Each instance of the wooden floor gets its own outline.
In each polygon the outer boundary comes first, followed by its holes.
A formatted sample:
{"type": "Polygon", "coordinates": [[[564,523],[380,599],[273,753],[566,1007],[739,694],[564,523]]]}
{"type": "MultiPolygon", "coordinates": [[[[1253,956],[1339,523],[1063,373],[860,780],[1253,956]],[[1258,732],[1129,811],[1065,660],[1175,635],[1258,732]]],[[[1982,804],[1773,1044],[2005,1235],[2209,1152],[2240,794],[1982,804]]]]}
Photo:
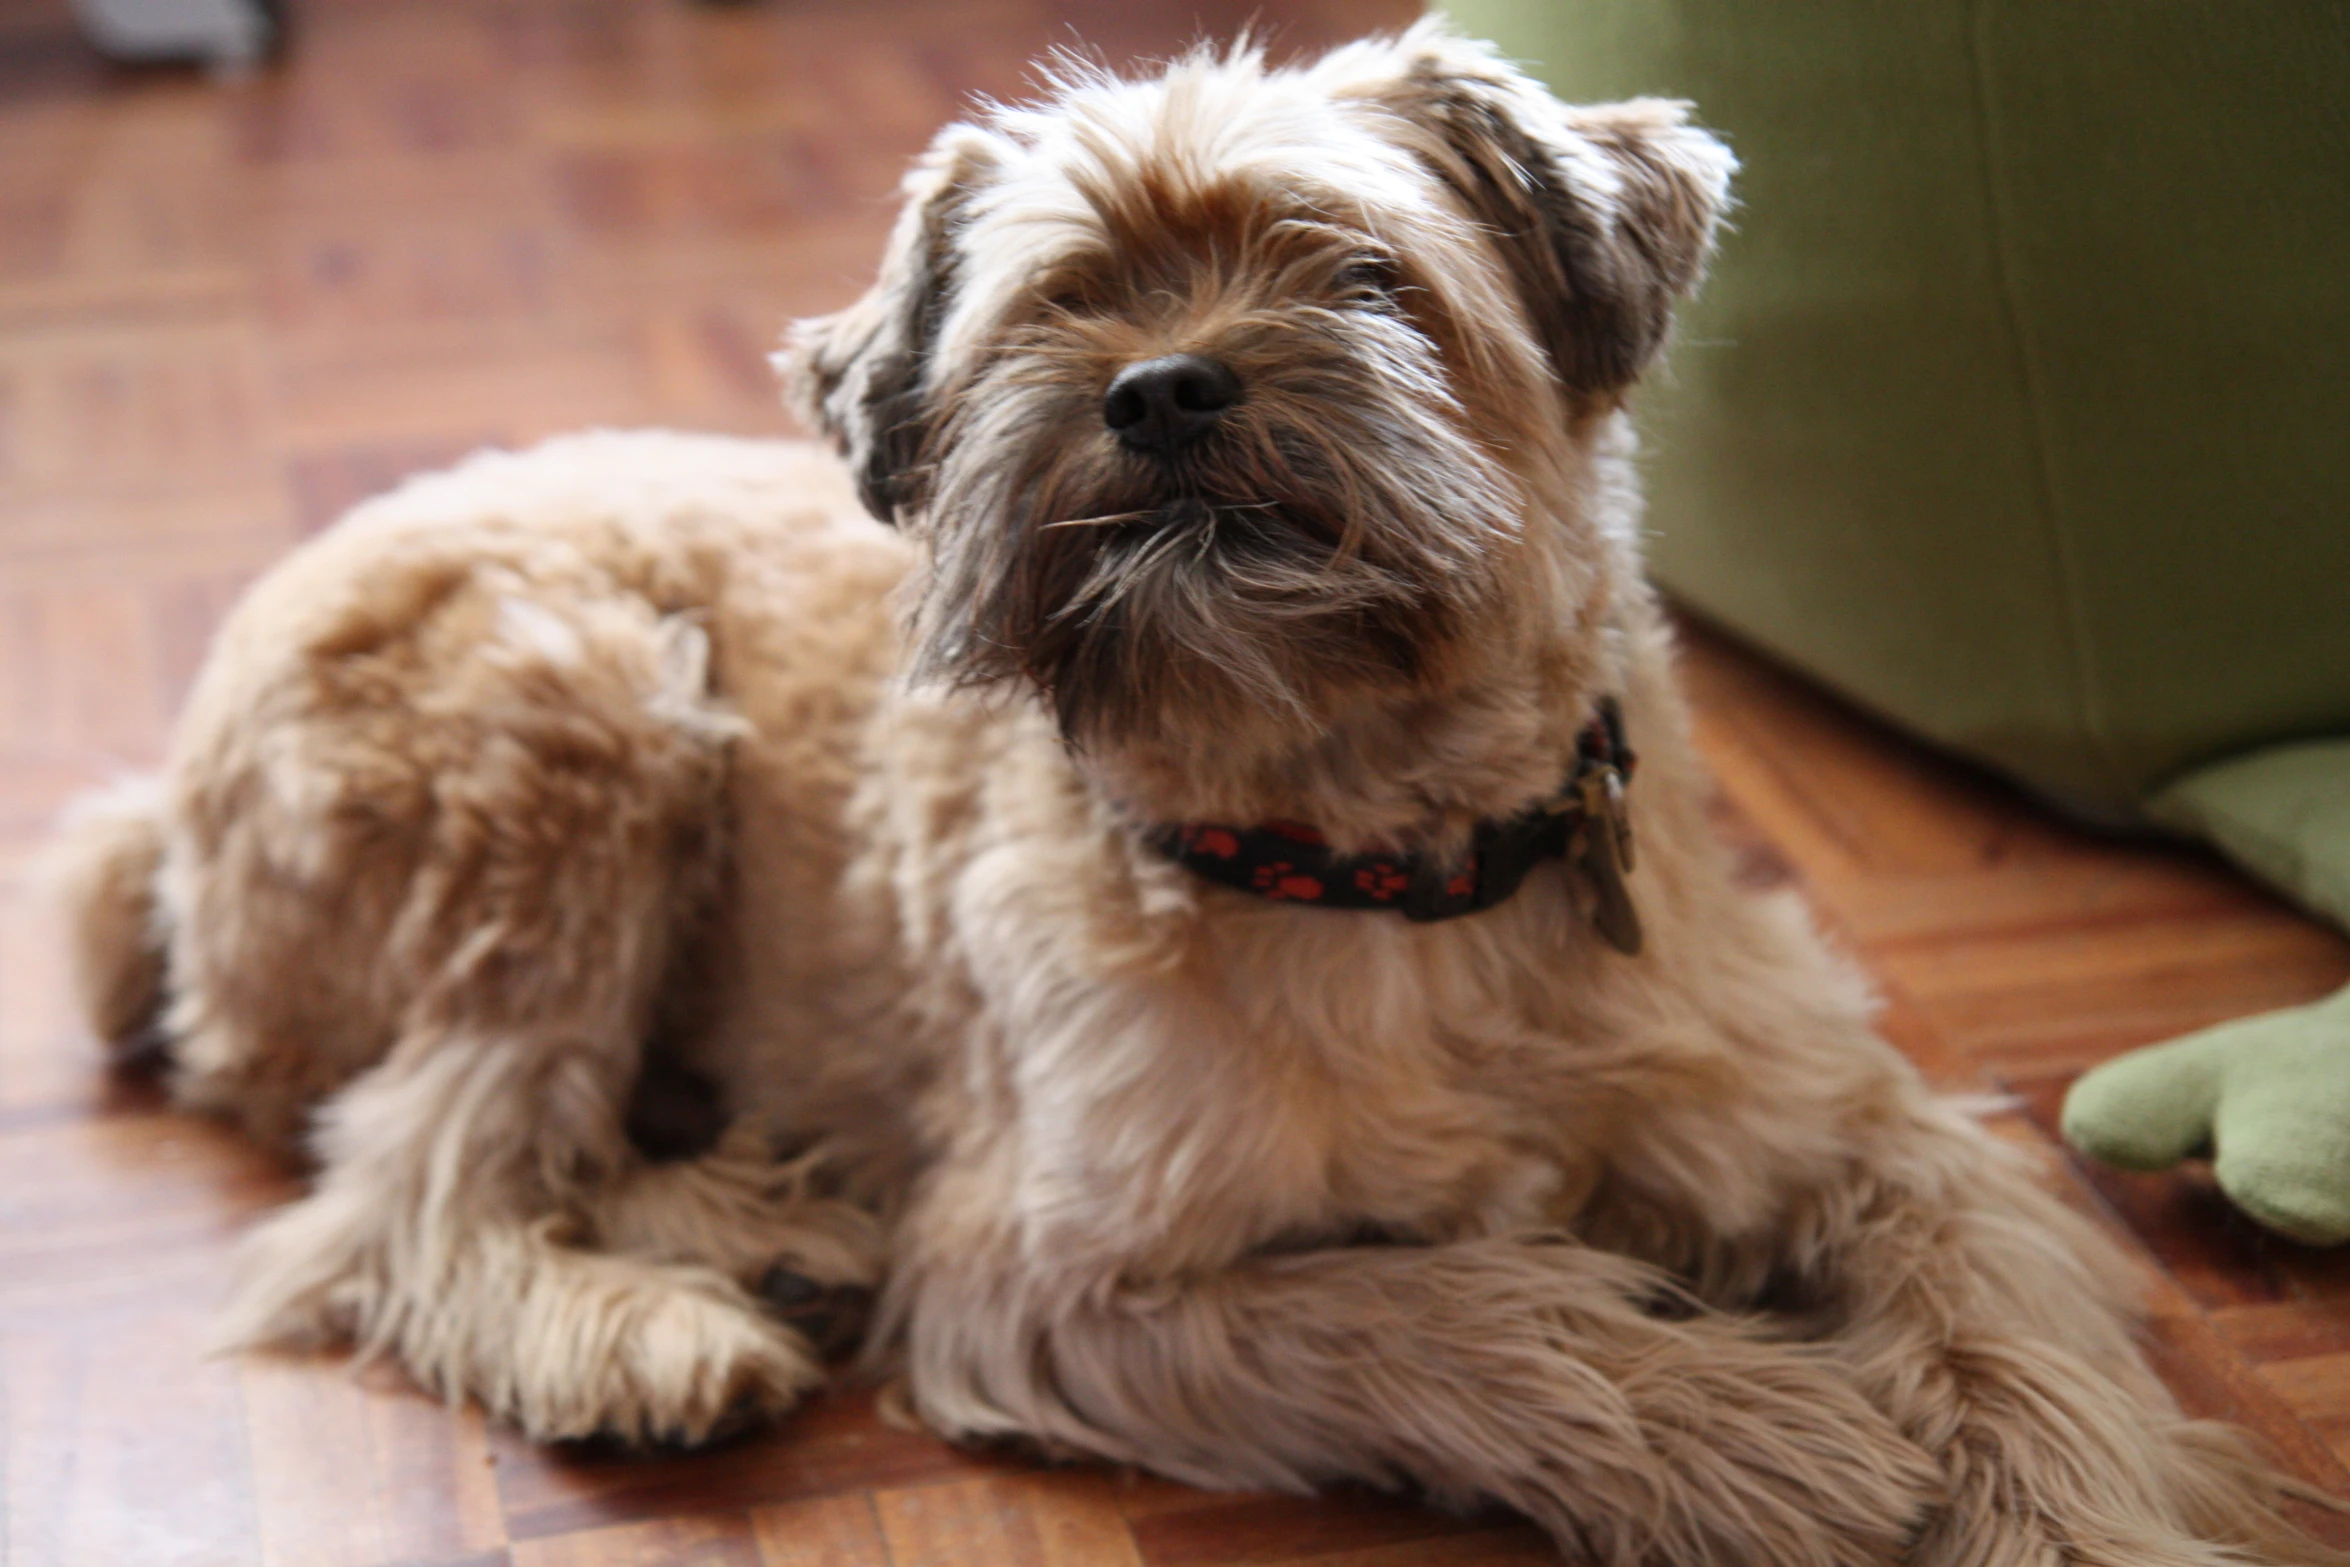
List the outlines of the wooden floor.
{"type": "MultiPolygon", "coordinates": [[[[12,1567],[750,1564],[1496,1563],[1547,1560],[1537,1537],[1505,1519],[1450,1519],[1402,1502],[1211,1496],[1144,1479],[962,1455],[882,1422],[860,1395],[824,1399],[781,1429],[699,1457],[541,1451],[337,1359],[207,1359],[202,1335],[236,1231],[291,1188],[283,1173],[102,1071],[63,999],[52,918],[29,896],[29,863],[60,800],[154,758],[212,625],[252,575],[363,492],[476,447],[597,422],[781,430],[763,356],[785,317],[842,303],[870,270],[897,167],[969,91],[1016,92],[1032,54],[1081,37],[1116,59],[1261,17],[1298,47],[1402,18],[1402,0],[785,0],[721,9],[664,0],[296,0],[303,32],[285,67],[239,84],[104,69],[82,51],[57,0],[0,0],[0,1562],[12,1567]]],[[[2147,1258],[2156,1352],[2188,1404],[2250,1421],[2311,1481],[2350,1496],[2350,1266],[2259,1237],[2194,1177],[2123,1179],[2066,1166],[2048,1135],[2064,1084],[2087,1063],[2182,1028],[2319,994],[2350,978],[2350,946],[2194,854],[2091,841],[1888,737],[1702,635],[1689,662],[1732,833],[1756,881],[1796,880],[1885,987],[1888,1029],[1940,1084],[2013,1093],[2003,1125],[2147,1258]]]]}

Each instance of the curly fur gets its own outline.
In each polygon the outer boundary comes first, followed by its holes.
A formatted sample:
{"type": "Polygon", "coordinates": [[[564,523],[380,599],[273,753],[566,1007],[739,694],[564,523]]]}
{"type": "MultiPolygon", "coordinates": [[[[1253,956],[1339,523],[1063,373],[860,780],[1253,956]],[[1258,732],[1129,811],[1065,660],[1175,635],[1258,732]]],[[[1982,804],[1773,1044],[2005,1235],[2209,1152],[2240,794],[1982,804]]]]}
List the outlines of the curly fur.
{"type": "Polygon", "coordinates": [[[784,362],[795,398],[841,448],[602,433],[480,458],[365,505],[257,587],[220,636],[159,785],[92,809],[66,857],[93,1023],[168,1037],[179,1095],[317,1158],[316,1188],[255,1233],[225,1331],[233,1343],[344,1336],[544,1437],[694,1438],[789,1402],[823,1373],[813,1345],[755,1297],[773,1269],[881,1293],[866,1353],[937,1431],[1134,1463],[1205,1485],[1301,1488],[1346,1478],[1521,1508],[1581,1560],[1665,1564],[2180,1567],[2319,1559],[2275,1511],[2283,1489],[2227,1432],[2182,1420],[2132,1342],[2130,1266],[1872,1033],[1868,995],[1787,898],[1740,893],[1714,840],[1661,614],[1639,574],[1631,436],[1618,404],[1702,269],[1733,162],[1671,103],[1565,109],[1482,49],[1428,26],[1277,73],[1244,48],[1131,83],[1072,68],[1044,101],[946,130],[917,170],[873,292],[798,332],[784,362]],[[1640,955],[1597,941],[1572,870],[1547,864],[1505,905],[1439,925],[1262,902],[1190,879],[1139,841],[1152,821],[1304,819],[1338,843],[1446,851],[1556,788],[1599,698],[1619,697],[1638,752],[1640,955]],[[1103,385],[1125,363],[1179,351],[1221,358],[1247,398],[1181,461],[1125,452],[1101,425],[1103,385]],[[732,1126],[713,1148],[655,1160],[623,1128],[648,1059],[712,1084],[732,1126]]]}

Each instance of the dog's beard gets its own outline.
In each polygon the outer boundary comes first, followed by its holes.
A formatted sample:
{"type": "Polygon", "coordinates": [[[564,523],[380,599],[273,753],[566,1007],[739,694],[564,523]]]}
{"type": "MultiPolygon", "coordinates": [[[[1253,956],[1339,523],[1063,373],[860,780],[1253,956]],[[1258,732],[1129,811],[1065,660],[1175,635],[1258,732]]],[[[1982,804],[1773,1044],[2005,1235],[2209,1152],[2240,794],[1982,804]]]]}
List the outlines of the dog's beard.
{"type": "Polygon", "coordinates": [[[1403,323],[1316,312],[1322,331],[1299,332],[1295,312],[1252,353],[1245,332],[1217,345],[1247,387],[1243,402],[1175,460],[1127,452],[1102,426],[1098,369],[1046,341],[1013,345],[964,391],[945,435],[930,515],[932,565],[916,623],[915,677],[981,684],[1026,678],[1047,697],[1065,734],[1078,743],[1185,740],[1271,725],[1304,739],[1320,732],[1349,691],[1398,689],[1426,678],[1495,590],[1496,537],[1519,524],[1498,468],[1458,431],[1460,412],[1424,340],[1403,323]]]}

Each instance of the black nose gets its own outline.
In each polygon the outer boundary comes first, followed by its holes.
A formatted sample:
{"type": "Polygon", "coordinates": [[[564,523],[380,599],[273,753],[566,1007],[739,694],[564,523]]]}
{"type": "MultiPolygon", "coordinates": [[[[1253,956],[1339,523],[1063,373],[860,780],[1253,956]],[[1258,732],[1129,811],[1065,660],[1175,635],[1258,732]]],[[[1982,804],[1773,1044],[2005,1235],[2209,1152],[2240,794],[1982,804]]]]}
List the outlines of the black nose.
{"type": "Polygon", "coordinates": [[[1222,363],[1196,355],[1171,355],[1127,366],[1110,384],[1103,402],[1104,423],[1129,449],[1166,455],[1176,452],[1206,430],[1241,399],[1242,387],[1237,377],[1222,363]]]}

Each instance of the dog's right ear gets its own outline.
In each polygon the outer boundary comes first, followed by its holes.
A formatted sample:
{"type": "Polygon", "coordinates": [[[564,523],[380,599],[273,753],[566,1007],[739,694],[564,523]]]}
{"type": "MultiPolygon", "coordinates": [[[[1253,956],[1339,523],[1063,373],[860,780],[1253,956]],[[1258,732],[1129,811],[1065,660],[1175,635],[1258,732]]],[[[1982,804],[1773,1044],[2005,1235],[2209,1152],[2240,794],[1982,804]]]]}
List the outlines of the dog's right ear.
{"type": "Polygon", "coordinates": [[[1570,109],[1487,46],[1461,37],[1433,18],[1416,25],[1379,56],[1389,74],[1366,89],[1411,129],[1406,140],[1478,221],[1514,275],[1532,329],[1548,351],[1562,383],[1573,393],[1610,401],[1627,388],[1663,346],[1675,303],[1695,288],[1709,256],[1737,162],[1723,142],[1688,121],[1686,104],[1654,99],[1570,109]]]}
{"type": "Polygon", "coordinates": [[[920,505],[926,486],[928,444],[935,420],[928,374],[935,339],[957,282],[957,232],[971,193],[991,176],[997,164],[997,142],[975,126],[954,125],[941,132],[901,183],[904,204],[890,237],[876,282],[857,302],[831,315],[795,322],[776,361],[792,411],[830,438],[852,467],[862,501],[877,519],[895,525],[905,509],[920,505]]]}

